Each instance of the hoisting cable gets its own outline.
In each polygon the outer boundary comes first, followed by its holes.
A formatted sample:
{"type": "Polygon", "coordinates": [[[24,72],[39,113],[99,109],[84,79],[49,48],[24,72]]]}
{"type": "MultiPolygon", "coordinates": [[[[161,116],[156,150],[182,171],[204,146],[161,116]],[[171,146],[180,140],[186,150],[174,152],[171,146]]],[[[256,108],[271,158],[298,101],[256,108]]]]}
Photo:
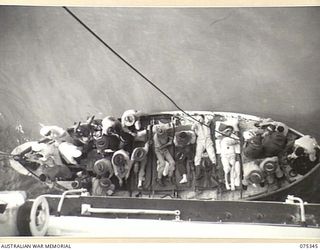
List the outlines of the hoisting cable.
{"type": "MultiPolygon", "coordinates": [[[[183,110],[180,106],[176,104],[174,100],[169,96],[155,84],[150,80],[142,73],[131,64],[125,59],[109,45],[100,37],[89,27],[83,22],[68,8],[64,6],[62,7],[77,21],[88,31],[106,47],[121,60],[145,80],[156,89],[170,101],[176,108],[189,117],[198,123],[205,126],[210,128],[211,127],[204,123],[199,121],[189,114],[183,110]]],[[[234,138],[223,133],[219,131],[215,130],[215,132],[216,132],[224,136],[226,136],[237,140],[239,139],[234,138]]]]}

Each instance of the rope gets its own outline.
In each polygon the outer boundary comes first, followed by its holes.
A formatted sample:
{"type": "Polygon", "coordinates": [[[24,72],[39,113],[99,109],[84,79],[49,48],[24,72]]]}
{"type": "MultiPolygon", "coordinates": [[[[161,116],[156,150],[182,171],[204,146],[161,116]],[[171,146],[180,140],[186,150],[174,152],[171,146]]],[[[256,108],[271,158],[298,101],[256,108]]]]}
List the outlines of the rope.
{"type": "MultiPolygon", "coordinates": [[[[192,116],[186,112],[168,95],[155,84],[136,68],[125,59],[109,45],[100,37],[89,27],[83,22],[68,8],[64,6],[63,8],[77,21],[90,33],[98,40],[115,55],[128,66],[145,80],[153,87],[157,90],[169,100],[176,108],[196,122],[209,128],[211,127],[208,125],[199,121],[192,116]]],[[[232,138],[231,136],[226,135],[223,133],[219,131],[216,130],[214,131],[224,136],[226,136],[232,138]]],[[[234,139],[237,140],[239,139],[234,139]]]]}

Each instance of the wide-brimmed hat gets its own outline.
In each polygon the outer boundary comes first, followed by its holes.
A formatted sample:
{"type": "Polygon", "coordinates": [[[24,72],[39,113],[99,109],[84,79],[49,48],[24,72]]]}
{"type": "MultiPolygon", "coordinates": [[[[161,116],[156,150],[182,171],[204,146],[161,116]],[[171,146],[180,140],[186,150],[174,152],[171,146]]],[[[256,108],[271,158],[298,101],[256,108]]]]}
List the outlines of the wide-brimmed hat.
{"type": "Polygon", "coordinates": [[[141,161],[146,158],[147,152],[143,147],[138,147],[134,149],[131,156],[131,160],[140,161],[141,161]]]}
{"type": "Polygon", "coordinates": [[[264,170],[265,172],[270,173],[274,173],[278,167],[278,157],[276,156],[274,157],[269,157],[263,160],[260,164],[260,168],[264,170]]]}
{"type": "Polygon", "coordinates": [[[176,132],[175,137],[176,140],[175,141],[177,146],[185,146],[190,144],[194,142],[196,137],[194,133],[195,132],[189,131],[179,131],[181,132],[176,132]]]}
{"type": "Polygon", "coordinates": [[[101,178],[99,181],[99,185],[104,188],[109,188],[112,184],[111,180],[108,178],[101,178]]]}
{"type": "Polygon", "coordinates": [[[128,115],[123,116],[121,119],[122,126],[123,125],[127,127],[131,127],[130,126],[134,125],[134,124],[136,120],[136,119],[135,115],[131,114],[126,114],[128,115]]]}
{"type": "Polygon", "coordinates": [[[125,163],[125,159],[123,155],[122,154],[118,154],[116,155],[112,158],[113,162],[114,165],[119,166],[124,165],[125,163]]]}
{"type": "Polygon", "coordinates": [[[116,151],[113,155],[112,160],[112,164],[116,166],[122,166],[126,164],[129,160],[129,156],[127,152],[123,150],[120,150],[116,151]]]}
{"type": "Polygon", "coordinates": [[[264,181],[264,174],[259,170],[253,170],[249,173],[248,178],[248,179],[251,183],[258,184],[264,181]]]}
{"type": "Polygon", "coordinates": [[[94,173],[95,173],[100,176],[102,176],[106,174],[108,172],[113,171],[112,165],[110,160],[106,159],[100,159],[95,162],[93,168],[94,173]]]}
{"type": "Polygon", "coordinates": [[[101,149],[105,148],[107,144],[107,140],[106,136],[102,135],[104,136],[98,137],[100,138],[95,139],[95,144],[97,148],[97,149],[101,149]]]}

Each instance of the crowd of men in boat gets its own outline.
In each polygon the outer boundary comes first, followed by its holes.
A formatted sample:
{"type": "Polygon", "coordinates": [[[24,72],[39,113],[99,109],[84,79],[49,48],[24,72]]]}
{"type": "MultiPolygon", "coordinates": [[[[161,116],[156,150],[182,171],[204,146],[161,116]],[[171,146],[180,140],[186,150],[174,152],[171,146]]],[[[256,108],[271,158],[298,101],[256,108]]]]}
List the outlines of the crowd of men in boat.
{"type": "MultiPolygon", "coordinates": [[[[126,110],[119,120],[109,115],[103,119],[95,119],[93,115],[86,122],[78,123],[66,130],[57,126],[43,126],[39,132],[44,138],[41,143],[32,144],[32,154],[29,154],[29,158],[43,166],[43,173],[39,178],[43,180],[69,179],[74,178],[72,168],[77,169],[80,161],[89,157],[92,152],[96,153],[92,167],[93,176],[88,180],[87,169],[80,168],[73,184],[74,188],[79,187],[86,179],[92,188],[92,193],[96,195],[103,193],[111,196],[115,190],[115,184],[110,180],[112,176],[116,176],[120,187],[127,180],[133,171],[138,177],[137,187],[142,188],[145,178],[148,152],[153,148],[157,161],[157,176],[156,181],[160,186],[164,185],[163,179],[168,178],[170,182],[174,183],[174,172],[178,170],[182,179],[176,180],[180,184],[185,184],[190,180],[187,174],[186,161],[192,162],[196,172],[195,179],[201,179],[204,173],[201,169],[202,160],[204,152],[214,168],[217,164],[217,154],[219,154],[224,172],[224,179],[226,189],[233,190],[241,183],[239,155],[241,151],[240,146],[240,135],[238,125],[231,122],[217,123],[214,144],[210,124],[211,120],[201,114],[197,116],[197,121],[193,121],[190,129],[178,131],[172,134],[172,123],[149,125],[142,127],[140,118],[144,115],[139,111],[133,110],[126,110]],[[173,144],[176,148],[173,156],[170,148],[173,144]]],[[[245,131],[242,135],[245,142],[242,148],[244,156],[248,159],[267,159],[263,164],[278,161],[277,157],[287,146],[288,127],[282,123],[267,120],[259,123],[256,128],[245,131]]],[[[314,139],[307,136],[295,141],[290,155],[292,159],[306,154],[312,162],[317,158],[314,145],[317,145],[314,139]]],[[[309,166],[301,170],[301,164],[297,167],[299,174],[304,174],[309,170],[309,166]]],[[[250,178],[243,178],[241,182],[245,185],[250,185],[250,178]]],[[[281,178],[281,173],[277,173],[281,178]]]]}

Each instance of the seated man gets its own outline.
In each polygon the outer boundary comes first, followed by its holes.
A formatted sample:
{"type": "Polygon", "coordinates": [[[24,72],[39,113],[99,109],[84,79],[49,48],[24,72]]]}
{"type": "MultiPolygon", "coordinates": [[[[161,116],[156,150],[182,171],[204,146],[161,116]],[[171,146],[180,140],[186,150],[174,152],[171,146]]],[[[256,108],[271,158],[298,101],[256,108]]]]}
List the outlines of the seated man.
{"type": "Polygon", "coordinates": [[[102,121],[102,134],[111,136],[118,137],[120,143],[119,147],[130,153],[131,153],[133,149],[134,137],[132,133],[128,129],[124,130],[121,124],[116,118],[110,116],[106,116],[102,121]]]}
{"type": "Polygon", "coordinates": [[[98,176],[107,177],[110,179],[114,174],[114,170],[111,162],[110,159],[104,158],[95,161],[93,168],[94,173],[98,176]]]}
{"type": "Polygon", "coordinates": [[[117,177],[119,181],[119,185],[122,186],[123,184],[123,180],[125,179],[126,181],[129,177],[133,162],[130,160],[128,152],[124,151],[126,150],[121,149],[114,153],[111,160],[113,167],[115,176],[117,177]]]}
{"type": "Polygon", "coordinates": [[[286,136],[284,134],[286,129],[280,125],[276,127],[272,124],[267,126],[263,129],[255,130],[257,131],[251,130],[245,131],[243,134],[245,140],[244,151],[244,155],[251,159],[256,159],[276,156],[284,150],[286,146],[287,140],[286,136]]]}
{"type": "MultiPolygon", "coordinates": [[[[216,158],[215,151],[211,137],[211,131],[209,126],[209,122],[205,122],[205,118],[204,115],[200,115],[200,117],[199,122],[195,123],[192,128],[194,131],[197,137],[196,142],[196,151],[194,161],[195,166],[196,170],[200,169],[202,154],[206,151],[209,157],[209,158],[214,166],[216,163],[216,158]]],[[[200,174],[195,178],[199,179],[202,177],[200,174]]],[[[198,172],[201,173],[201,171],[198,172]]]]}
{"type": "Polygon", "coordinates": [[[259,122],[256,123],[255,126],[261,129],[266,129],[270,126],[274,127],[273,128],[273,131],[277,131],[282,133],[285,136],[287,136],[289,129],[287,125],[281,122],[275,121],[271,120],[273,119],[267,118],[269,119],[264,119],[259,122]]]}
{"type": "Polygon", "coordinates": [[[121,134],[121,125],[119,121],[115,118],[110,116],[107,116],[102,120],[101,125],[102,127],[101,136],[95,138],[95,144],[98,151],[98,153],[105,154],[111,154],[120,149],[123,148],[122,145],[124,141],[120,134],[121,134]]]}
{"type": "Polygon", "coordinates": [[[274,125],[269,125],[267,128],[267,132],[264,133],[262,137],[262,145],[264,153],[264,157],[268,157],[277,156],[285,147],[287,142],[287,138],[284,134],[285,128],[282,126],[275,127],[274,125]]]}
{"type": "Polygon", "coordinates": [[[319,161],[320,155],[320,149],[316,139],[308,135],[305,135],[295,140],[293,144],[289,150],[287,157],[289,161],[289,163],[292,168],[297,174],[304,175],[310,171],[319,161]]]}
{"type": "Polygon", "coordinates": [[[152,141],[150,139],[149,141],[145,143],[144,147],[138,147],[134,149],[132,154],[131,157],[131,161],[133,162],[134,172],[138,174],[138,188],[142,188],[142,185],[145,180],[145,170],[147,162],[147,156],[149,149],[149,145],[150,145],[152,141]]]}
{"type": "Polygon", "coordinates": [[[183,184],[188,182],[187,175],[187,171],[186,167],[189,161],[193,159],[193,145],[195,144],[196,138],[195,133],[192,131],[181,131],[175,133],[174,142],[174,143],[176,147],[175,149],[176,157],[175,156],[177,168],[182,176],[182,178],[179,183],[183,184]]]}
{"type": "Polygon", "coordinates": [[[175,162],[172,156],[169,151],[168,147],[173,144],[173,138],[169,136],[166,130],[162,125],[158,125],[156,128],[156,132],[154,135],[153,140],[155,149],[155,153],[158,161],[159,161],[159,163],[157,171],[158,171],[157,182],[161,185],[163,185],[162,179],[163,173],[164,170],[166,165],[167,160],[169,164],[168,169],[168,176],[169,178],[172,183],[172,179],[173,173],[175,169],[175,162]]]}
{"type": "Polygon", "coordinates": [[[132,110],[128,110],[124,112],[121,118],[121,124],[124,131],[132,135],[132,136],[136,136],[137,133],[135,132],[141,129],[141,125],[140,120],[141,113],[140,111],[132,110]]]}
{"type": "Polygon", "coordinates": [[[225,178],[225,185],[227,190],[230,190],[230,187],[228,179],[228,174],[230,174],[230,176],[231,190],[235,190],[235,186],[239,186],[240,184],[240,165],[238,161],[236,161],[236,157],[237,149],[239,146],[240,141],[238,137],[232,134],[233,130],[233,126],[227,126],[225,130],[223,132],[225,135],[222,139],[220,143],[221,149],[221,159],[223,167],[225,178]]]}
{"type": "Polygon", "coordinates": [[[243,148],[243,152],[246,157],[250,159],[256,159],[263,158],[264,156],[264,149],[262,143],[262,138],[263,140],[262,133],[258,133],[251,131],[245,131],[243,134],[245,141],[243,148]]]}
{"type": "Polygon", "coordinates": [[[114,193],[115,189],[115,185],[113,184],[109,178],[103,177],[95,177],[97,178],[92,178],[92,196],[110,196],[114,193]]]}
{"type": "Polygon", "coordinates": [[[86,122],[80,122],[76,123],[73,127],[68,128],[67,131],[74,141],[74,144],[78,146],[83,145],[88,145],[91,143],[92,143],[94,127],[93,128],[92,124],[94,120],[94,116],[92,116],[88,118],[86,122]]]}
{"type": "Polygon", "coordinates": [[[104,156],[110,155],[112,154],[116,151],[120,149],[120,145],[121,141],[119,137],[113,134],[103,134],[101,137],[97,138],[95,138],[94,143],[98,153],[104,156]]]}

